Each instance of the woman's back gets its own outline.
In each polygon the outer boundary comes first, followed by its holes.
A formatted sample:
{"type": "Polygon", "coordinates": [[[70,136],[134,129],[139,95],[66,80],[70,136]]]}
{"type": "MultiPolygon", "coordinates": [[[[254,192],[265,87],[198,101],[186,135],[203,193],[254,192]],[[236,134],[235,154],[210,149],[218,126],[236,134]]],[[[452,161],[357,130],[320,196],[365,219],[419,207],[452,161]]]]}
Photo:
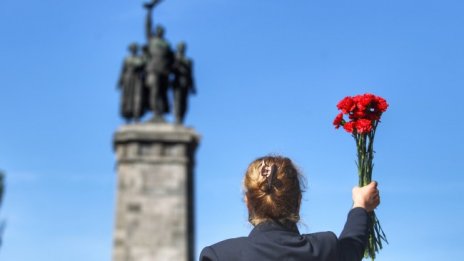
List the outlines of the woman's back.
{"type": "Polygon", "coordinates": [[[362,259],[368,238],[368,229],[369,217],[368,213],[379,204],[378,192],[375,182],[363,188],[353,188],[353,199],[355,204],[349,214],[343,230],[338,239],[333,232],[325,232],[309,234],[300,234],[296,225],[299,218],[299,211],[301,200],[300,174],[288,158],[278,157],[266,157],[258,159],[251,163],[245,175],[245,199],[249,214],[249,220],[255,227],[247,237],[243,237],[225,240],[204,248],[200,255],[200,261],[252,261],[271,260],[314,261],[358,261],[362,259]]]}
{"type": "Polygon", "coordinates": [[[368,216],[366,211],[361,208],[355,208],[349,212],[347,223],[339,239],[333,232],[324,232],[300,235],[296,227],[291,229],[274,222],[267,222],[257,225],[251,232],[248,237],[243,237],[225,240],[208,247],[204,248],[200,256],[200,261],[247,261],[270,260],[313,261],[336,261],[361,260],[367,240],[367,228],[368,216]]]}

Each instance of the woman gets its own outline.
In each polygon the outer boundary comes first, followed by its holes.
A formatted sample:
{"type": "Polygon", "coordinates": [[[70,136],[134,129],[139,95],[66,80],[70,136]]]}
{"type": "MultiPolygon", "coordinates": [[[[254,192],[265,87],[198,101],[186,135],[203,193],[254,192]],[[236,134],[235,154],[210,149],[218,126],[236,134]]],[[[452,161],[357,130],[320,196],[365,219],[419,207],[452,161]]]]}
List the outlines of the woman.
{"type": "Polygon", "coordinates": [[[217,260],[222,261],[251,260],[255,261],[266,260],[324,261],[353,260],[361,260],[367,243],[368,231],[368,213],[374,210],[381,202],[375,181],[366,186],[353,188],[352,195],[354,204],[348,216],[344,229],[338,239],[333,232],[324,232],[308,234],[300,234],[296,225],[300,218],[299,213],[302,198],[301,175],[290,160],[284,157],[276,157],[270,156],[257,159],[250,164],[246,172],[244,180],[245,200],[249,214],[249,221],[255,227],[247,237],[243,237],[225,240],[203,249],[200,256],[201,261],[217,260]]]}

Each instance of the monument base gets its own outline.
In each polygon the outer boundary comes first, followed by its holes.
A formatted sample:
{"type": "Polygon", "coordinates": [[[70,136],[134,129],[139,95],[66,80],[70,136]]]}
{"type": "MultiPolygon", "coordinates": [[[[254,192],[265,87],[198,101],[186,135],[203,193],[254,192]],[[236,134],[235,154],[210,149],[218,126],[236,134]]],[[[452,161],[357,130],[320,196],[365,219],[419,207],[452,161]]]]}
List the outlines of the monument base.
{"type": "Polygon", "coordinates": [[[189,261],[194,260],[194,213],[193,182],[194,154],[199,141],[199,136],[193,129],[182,126],[163,123],[143,123],[123,126],[116,131],[114,138],[114,147],[117,159],[118,186],[116,218],[116,228],[114,238],[114,244],[113,261],[153,261],[164,260],[189,261]]]}

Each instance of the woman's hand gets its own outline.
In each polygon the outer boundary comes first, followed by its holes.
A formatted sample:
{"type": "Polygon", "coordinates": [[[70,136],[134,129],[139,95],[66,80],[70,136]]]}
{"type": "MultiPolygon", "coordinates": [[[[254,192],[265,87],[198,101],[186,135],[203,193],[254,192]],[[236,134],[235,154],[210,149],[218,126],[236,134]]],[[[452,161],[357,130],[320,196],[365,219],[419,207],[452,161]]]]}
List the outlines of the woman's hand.
{"type": "Polygon", "coordinates": [[[370,212],[374,210],[380,203],[380,198],[379,191],[377,188],[377,182],[373,181],[371,183],[365,186],[361,187],[357,186],[353,188],[352,193],[353,204],[353,208],[360,207],[366,209],[366,211],[370,212]]]}

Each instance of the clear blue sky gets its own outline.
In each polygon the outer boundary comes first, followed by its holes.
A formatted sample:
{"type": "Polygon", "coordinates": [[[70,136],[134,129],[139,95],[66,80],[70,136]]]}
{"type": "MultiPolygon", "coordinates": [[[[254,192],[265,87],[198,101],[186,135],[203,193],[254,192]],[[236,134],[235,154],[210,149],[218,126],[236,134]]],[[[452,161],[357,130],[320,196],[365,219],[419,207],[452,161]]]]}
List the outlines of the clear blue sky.
{"type": "MultiPolygon", "coordinates": [[[[371,92],[385,97],[390,104],[377,133],[374,176],[382,193],[382,203],[377,213],[391,243],[380,254],[378,260],[458,260],[462,258],[464,209],[461,202],[464,192],[463,158],[464,130],[462,99],[464,95],[464,3],[456,0],[431,1],[389,0],[278,1],[166,0],[155,12],[155,23],[161,22],[167,28],[166,37],[174,45],[182,39],[188,42],[188,54],[195,60],[198,95],[192,98],[186,123],[196,129],[203,137],[197,153],[196,192],[197,255],[203,246],[225,239],[248,234],[247,214],[242,202],[241,179],[247,164],[256,157],[270,153],[291,156],[308,178],[308,187],[304,197],[301,232],[329,230],[339,233],[351,204],[351,188],[356,184],[355,145],[351,137],[342,131],[335,131],[331,124],[337,112],[335,105],[343,96],[371,92]]],[[[7,174],[7,192],[0,215],[8,221],[0,259],[6,261],[93,261],[110,260],[114,222],[116,177],[111,134],[123,123],[118,114],[119,95],[115,85],[128,43],[144,41],[142,1],[116,0],[91,1],[25,0],[1,0],[0,5],[0,120],[0,166],[7,174]]]]}

